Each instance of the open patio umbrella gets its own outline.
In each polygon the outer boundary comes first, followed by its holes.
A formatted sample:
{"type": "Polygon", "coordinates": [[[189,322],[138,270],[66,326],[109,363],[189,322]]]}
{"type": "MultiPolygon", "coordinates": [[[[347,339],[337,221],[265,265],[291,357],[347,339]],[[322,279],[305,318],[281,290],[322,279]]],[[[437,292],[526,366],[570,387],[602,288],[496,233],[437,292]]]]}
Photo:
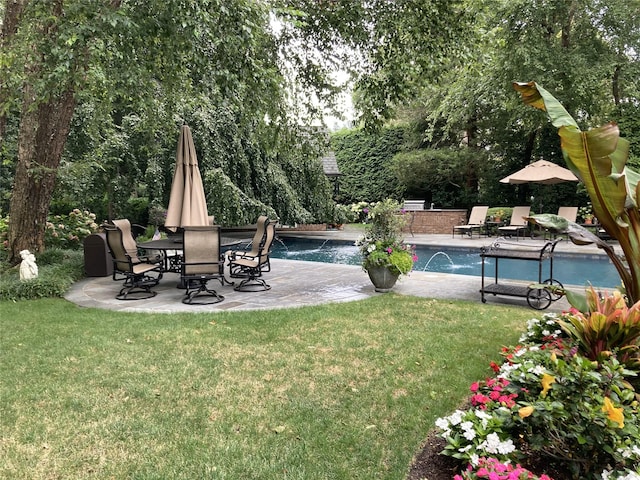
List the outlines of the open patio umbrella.
{"type": "Polygon", "coordinates": [[[570,181],[578,181],[578,178],[569,170],[557,164],[544,160],[540,160],[530,164],[518,171],[500,180],[501,183],[516,184],[531,183],[548,184],[555,184],[570,181]]]}
{"type": "Polygon", "coordinates": [[[192,135],[190,129],[187,125],[182,125],[180,133],[176,157],[176,166],[172,183],[169,203],[166,216],[165,227],[172,229],[187,226],[203,226],[208,224],[208,215],[205,194],[192,135]]]}
{"type": "MultiPolygon", "coordinates": [[[[543,160],[538,160],[515,172],[500,180],[501,183],[516,184],[534,183],[546,185],[551,185],[566,182],[579,180],[571,171],[557,164],[543,160]]],[[[543,211],[543,199],[541,196],[539,208],[541,214],[543,211]]]]}

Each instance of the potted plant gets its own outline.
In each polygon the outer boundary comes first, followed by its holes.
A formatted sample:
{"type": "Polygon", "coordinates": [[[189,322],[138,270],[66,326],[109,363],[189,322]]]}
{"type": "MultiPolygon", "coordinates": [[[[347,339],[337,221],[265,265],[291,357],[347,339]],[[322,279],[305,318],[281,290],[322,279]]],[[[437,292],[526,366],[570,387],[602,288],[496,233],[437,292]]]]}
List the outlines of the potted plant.
{"type": "Polygon", "coordinates": [[[585,224],[591,224],[594,216],[592,208],[591,203],[586,204],[588,205],[578,208],[578,216],[583,220],[581,221],[585,224]]]}
{"type": "Polygon", "coordinates": [[[364,234],[356,243],[359,247],[363,258],[362,263],[363,268],[367,272],[377,292],[387,292],[394,286],[399,276],[410,272],[416,259],[414,248],[404,243],[402,230],[406,223],[404,212],[397,201],[391,199],[387,199],[371,206],[367,211],[367,221],[364,234]]]}

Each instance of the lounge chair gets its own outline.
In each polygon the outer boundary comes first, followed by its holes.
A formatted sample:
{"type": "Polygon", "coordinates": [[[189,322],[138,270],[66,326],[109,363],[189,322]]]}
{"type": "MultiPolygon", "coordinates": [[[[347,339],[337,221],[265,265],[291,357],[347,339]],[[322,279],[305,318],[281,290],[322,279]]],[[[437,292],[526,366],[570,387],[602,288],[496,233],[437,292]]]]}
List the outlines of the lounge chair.
{"type": "Polygon", "coordinates": [[[575,223],[577,218],[578,207],[569,207],[565,206],[563,207],[559,207],[557,215],[564,218],[569,221],[575,223]]]}
{"type": "MultiPolygon", "coordinates": [[[[571,222],[576,223],[577,217],[578,207],[573,207],[563,206],[558,208],[558,212],[557,215],[571,222]]],[[[558,234],[551,232],[550,233],[546,228],[544,234],[545,238],[550,237],[548,238],[554,239],[558,234]]]]}
{"type": "Polygon", "coordinates": [[[530,206],[517,206],[519,207],[514,207],[509,226],[498,227],[499,234],[507,236],[511,236],[515,235],[518,240],[521,233],[524,235],[528,228],[528,221],[523,217],[528,217],[530,213],[530,206]]]}
{"type": "Polygon", "coordinates": [[[267,219],[265,223],[265,231],[261,239],[252,245],[252,250],[247,252],[229,252],[227,257],[229,262],[230,277],[233,279],[239,278],[243,279],[236,285],[234,285],[234,290],[239,291],[257,291],[268,290],[271,288],[262,277],[262,273],[270,271],[270,262],[269,257],[270,251],[275,235],[275,229],[277,221],[267,219]]]}
{"type": "Polygon", "coordinates": [[[224,300],[224,296],[220,295],[208,286],[209,280],[218,280],[223,283],[223,262],[220,257],[220,226],[214,225],[206,226],[183,226],[183,258],[180,263],[181,269],[181,283],[187,288],[181,303],[197,305],[205,305],[218,303],[224,300]]]}
{"type": "Polygon", "coordinates": [[[163,270],[163,261],[161,257],[139,257],[135,241],[131,235],[126,233],[129,220],[116,220],[111,224],[102,225],[106,233],[107,241],[113,261],[113,277],[114,281],[124,280],[124,284],[116,297],[119,300],[139,300],[154,297],[157,293],[150,288],[157,285],[162,276],[163,270]]]}
{"type": "Polygon", "coordinates": [[[484,227],[485,229],[485,224],[487,213],[489,206],[474,206],[471,211],[468,221],[466,225],[462,225],[454,226],[452,234],[454,238],[456,233],[466,234],[472,237],[473,235],[473,231],[481,232],[484,227]]]}

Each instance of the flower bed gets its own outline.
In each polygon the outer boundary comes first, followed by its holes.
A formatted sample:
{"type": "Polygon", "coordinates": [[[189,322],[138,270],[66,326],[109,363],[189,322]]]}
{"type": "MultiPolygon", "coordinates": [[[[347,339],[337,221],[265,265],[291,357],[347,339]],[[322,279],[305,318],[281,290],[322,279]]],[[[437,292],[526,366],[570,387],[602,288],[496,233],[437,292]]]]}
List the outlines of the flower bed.
{"type": "Polygon", "coordinates": [[[640,446],[639,397],[634,387],[639,385],[637,374],[639,370],[638,341],[640,334],[640,302],[628,309],[619,295],[600,300],[594,290],[587,293],[591,313],[584,314],[574,310],[561,315],[547,314],[541,319],[532,319],[518,346],[503,348],[503,364],[490,364],[496,375],[471,385],[470,408],[437,420],[436,425],[446,442],[444,454],[468,463],[468,467],[455,479],[551,479],[544,471],[532,472],[518,465],[535,456],[538,466],[543,465],[564,473],[562,478],[618,480],[640,480],[640,446]]]}

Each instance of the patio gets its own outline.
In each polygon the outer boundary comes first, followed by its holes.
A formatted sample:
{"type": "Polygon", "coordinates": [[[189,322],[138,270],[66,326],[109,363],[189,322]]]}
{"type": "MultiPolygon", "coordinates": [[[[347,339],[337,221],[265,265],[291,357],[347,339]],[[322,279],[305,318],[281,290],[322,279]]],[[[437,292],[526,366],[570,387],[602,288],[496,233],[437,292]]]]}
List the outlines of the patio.
{"type": "MultiPolygon", "coordinates": [[[[160,313],[232,311],[299,307],[332,302],[353,301],[380,294],[375,292],[367,274],[358,266],[276,259],[272,259],[272,271],[264,276],[273,289],[263,292],[235,292],[232,286],[215,284],[216,290],[226,298],[219,304],[205,306],[183,305],[181,301],[184,291],[175,287],[180,277],[176,274],[167,273],[155,289],[159,294],[149,300],[121,301],[115,299],[119,283],[113,281],[111,277],[99,277],[87,278],[75,284],[67,294],[66,299],[81,306],[135,312],[151,312],[160,313]]],[[[480,303],[480,277],[415,271],[408,276],[400,279],[393,290],[398,294],[432,298],[466,300],[480,303]]],[[[418,235],[405,237],[408,243],[427,245],[451,245],[477,247],[491,243],[496,238],[460,238],[452,239],[450,235],[418,235]]],[[[280,231],[279,236],[291,235],[309,237],[354,240],[360,235],[359,229],[348,229],[337,231],[293,232],[280,231]]],[[[588,254],[603,254],[593,246],[577,246],[562,240],[555,251],[588,254]]],[[[528,308],[525,299],[488,296],[488,303],[511,304],[528,308]]],[[[569,306],[564,298],[553,303],[546,311],[561,311],[569,306]]],[[[526,238],[520,244],[539,244],[541,240],[526,238]]]]}

